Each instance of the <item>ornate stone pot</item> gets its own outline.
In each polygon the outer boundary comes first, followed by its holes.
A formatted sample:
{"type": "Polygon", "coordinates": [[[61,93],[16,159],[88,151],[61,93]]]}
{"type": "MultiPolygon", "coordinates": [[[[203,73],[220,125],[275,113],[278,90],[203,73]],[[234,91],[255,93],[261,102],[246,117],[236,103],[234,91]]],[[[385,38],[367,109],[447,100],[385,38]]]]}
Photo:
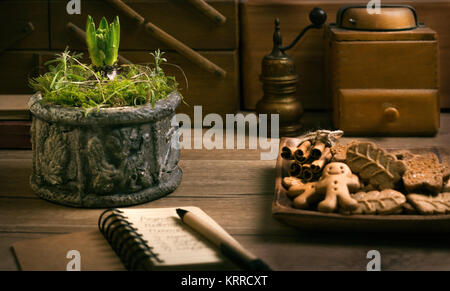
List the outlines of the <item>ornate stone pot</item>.
{"type": "Polygon", "coordinates": [[[39,93],[31,97],[29,105],[32,116],[31,138],[33,151],[32,174],[30,180],[31,186],[40,198],[61,204],[79,207],[117,207],[143,203],[162,197],[174,191],[181,182],[182,172],[178,165],[179,149],[172,146],[171,140],[176,128],[171,126],[171,120],[182,98],[175,91],[165,99],[157,102],[153,108],[149,105],[129,107],[105,108],[93,111],[86,115],[82,109],[65,107],[44,103],[39,93]]]}

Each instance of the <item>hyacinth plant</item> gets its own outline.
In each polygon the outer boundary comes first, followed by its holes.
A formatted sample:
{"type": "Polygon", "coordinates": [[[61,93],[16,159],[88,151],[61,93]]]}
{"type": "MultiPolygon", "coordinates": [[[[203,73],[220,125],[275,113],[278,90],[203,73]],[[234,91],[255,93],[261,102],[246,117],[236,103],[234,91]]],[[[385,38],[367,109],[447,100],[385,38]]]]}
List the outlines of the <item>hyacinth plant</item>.
{"type": "Polygon", "coordinates": [[[89,15],[87,19],[86,30],[86,41],[91,61],[97,70],[105,71],[110,79],[114,78],[116,74],[117,62],[120,39],[120,25],[118,15],[115,19],[114,22],[108,25],[108,22],[104,16],[101,20],[98,29],[95,28],[95,24],[93,18],[89,15]]]}
{"type": "Polygon", "coordinates": [[[159,100],[165,99],[169,94],[177,90],[178,84],[174,77],[166,76],[160,65],[168,61],[163,57],[164,53],[157,50],[152,54],[154,61],[153,66],[131,64],[117,65],[120,36],[120,27],[119,20],[117,16],[112,24],[108,24],[106,18],[102,18],[97,30],[91,16],[87,18],[86,39],[91,64],[86,64],[82,62],[83,53],[71,53],[68,49],[57,55],[57,58],[46,63],[48,67],[48,72],[30,80],[30,86],[36,91],[41,91],[43,101],[53,104],[65,106],[78,107],[85,109],[86,114],[93,110],[107,107],[134,106],[151,103],[153,105],[159,100]]]}

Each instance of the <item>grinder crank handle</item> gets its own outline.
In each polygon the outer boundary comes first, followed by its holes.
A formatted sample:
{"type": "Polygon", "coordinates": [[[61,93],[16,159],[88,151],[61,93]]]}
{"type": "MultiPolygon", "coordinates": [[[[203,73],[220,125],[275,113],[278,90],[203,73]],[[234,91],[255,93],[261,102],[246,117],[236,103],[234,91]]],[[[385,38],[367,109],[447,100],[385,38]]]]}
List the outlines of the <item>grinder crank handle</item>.
{"type": "MultiPolygon", "coordinates": [[[[286,46],[282,47],[278,49],[283,52],[293,47],[302,37],[309,29],[314,28],[321,28],[322,26],[325,22],[327,18],[327,16],[326,12],[322,9],[318,7],[314,7],[311,11],[309,15],[309,18],[312,23],[303,29],[300,33],[292,42],[292,43],[286,46]]],[[[275,24],[277,26],[279,25],[279,21],[276,21],[275,24]]]]}

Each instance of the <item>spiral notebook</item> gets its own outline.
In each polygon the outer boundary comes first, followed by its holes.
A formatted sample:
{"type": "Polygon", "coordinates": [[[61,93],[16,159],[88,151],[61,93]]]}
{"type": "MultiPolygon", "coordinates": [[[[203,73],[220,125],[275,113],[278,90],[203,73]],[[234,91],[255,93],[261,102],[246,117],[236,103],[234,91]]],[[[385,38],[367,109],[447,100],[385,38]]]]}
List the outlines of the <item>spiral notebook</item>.
{"type": "MultiPolygon", "coordinates": [[[[151,208],[147,209],[113,209],[103,212],[99,218],[98,223],[99,231],[91,231],[17,242],[12,246],[21,270],[65,270],[69,260],[66,255],[69,250],[78,250],[81,258],[81,270],[224,270],[236,270],[235,266],[222,256],[217,248],[197,233],[182,223],[176,213],[176,208],[151,208]]],[[[182,207],[202,217],[216,227],[218,231],[227,232],[198,207],[182,207]]]]}

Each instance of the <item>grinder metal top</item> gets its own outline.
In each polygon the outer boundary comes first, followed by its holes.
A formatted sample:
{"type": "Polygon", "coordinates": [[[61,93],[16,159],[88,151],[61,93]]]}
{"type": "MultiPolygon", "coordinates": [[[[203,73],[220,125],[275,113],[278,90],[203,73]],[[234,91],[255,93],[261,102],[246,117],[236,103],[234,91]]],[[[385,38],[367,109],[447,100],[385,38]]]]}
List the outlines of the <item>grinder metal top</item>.
{"type": "Polygon", "coordinates": [[[382,5],[377,13],[374,13],[374,10],[369,9],[365,6],[345,6],[339,9],[337,16],[337,21],[336,26],[339,28],[355,30],[376,31],[391,31],[410,30],[418,27],[416,10],[412,7],[407,5],[382,5]]]}

